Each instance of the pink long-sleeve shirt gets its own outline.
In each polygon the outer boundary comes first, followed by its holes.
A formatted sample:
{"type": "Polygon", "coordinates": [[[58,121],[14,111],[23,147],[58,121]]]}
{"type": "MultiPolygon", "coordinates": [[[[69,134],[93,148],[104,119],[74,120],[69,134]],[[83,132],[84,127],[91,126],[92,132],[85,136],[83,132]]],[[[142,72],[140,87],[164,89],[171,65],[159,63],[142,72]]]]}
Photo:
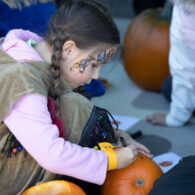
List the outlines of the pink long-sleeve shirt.
{"type": "MultiPolygon", "coordinates": [[[[71,176],[83,180],[101,185],[104,181],[106,176],[108,160],[105,152],[87,148],[74,144],[59,137],[59,132],[57,126],[52,124],[51,116],[48,110],[46,98],[38,94],[27,94],[19,99],[14,105],[10,113],[4,118],[4,122],[10,130],[24,147],[41,166],[50,171],[59,174],[71,176]]],[[[40,42],[42,39],[35,34],[28,31],[18,30],[12,30],[7,35],[1,46],[3,50],[7,52],[12,57],[18,61],[22,62],[27,61],[42,61],[42,59],[34,49],[29,45],[25,43],[30,39],[40,42]]]]}

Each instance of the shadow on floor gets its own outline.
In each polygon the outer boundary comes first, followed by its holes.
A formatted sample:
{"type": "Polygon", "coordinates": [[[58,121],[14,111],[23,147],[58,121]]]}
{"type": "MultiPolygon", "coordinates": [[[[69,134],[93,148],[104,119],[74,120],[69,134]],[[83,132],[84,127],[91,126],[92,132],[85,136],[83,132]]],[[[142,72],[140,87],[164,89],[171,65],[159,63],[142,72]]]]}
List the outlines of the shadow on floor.
{"type": "Polygon", "coordinates": [[[164,153],[168,152],[171,148],[172,145],[170,141],[162,137],[154,135],[143,135],[139,137],[135,140],[141,143],[147,147],[151,152],[154,156],[159,155],[163,153],[164,153]]]}
{"type": "Polygon", "coordinates": [[[138,108],[144,109],[155,110],[165,111],[169,110],[169,104],[167,100],[163,97],[161,93],[157,93],[148,91],[143,91],[142,93],[133,100],[132,105],[133,105],[138,108]]]}

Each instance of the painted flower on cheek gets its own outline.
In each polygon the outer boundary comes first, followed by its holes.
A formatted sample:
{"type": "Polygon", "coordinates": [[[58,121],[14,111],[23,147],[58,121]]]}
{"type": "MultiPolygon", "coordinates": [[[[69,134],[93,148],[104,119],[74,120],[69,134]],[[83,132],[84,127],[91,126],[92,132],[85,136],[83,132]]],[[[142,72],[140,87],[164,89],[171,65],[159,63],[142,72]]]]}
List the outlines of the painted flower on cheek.
{"type": "Polygon", "coordinates": [[[80,73],[83,73],[88,66],[93,59],[94,61],[94,58],[90,56],[90,57],[85,58],[83,59],[79,62],[75,63],[73,67],[71,67],[71,71],[74,71],[74,68],[78,68],[80,73]]]}
{"type": "Polygon", "coordinates": [[[108,51],[108,53],[106,53],[106,50],[104,50],[98,54],[97,59],[91,56],[88,57],[83,59],[79,62],[75,63],[73,67],[70,68],[70,71],[74,71],[75,68],[78,68],[80,73],[83,73],[85,70],[89,65],[92,60],[94,60],[99,64],[105,64],[109,61],[112,56],[113,56],[114,52],[113,50],[108,51]]]}

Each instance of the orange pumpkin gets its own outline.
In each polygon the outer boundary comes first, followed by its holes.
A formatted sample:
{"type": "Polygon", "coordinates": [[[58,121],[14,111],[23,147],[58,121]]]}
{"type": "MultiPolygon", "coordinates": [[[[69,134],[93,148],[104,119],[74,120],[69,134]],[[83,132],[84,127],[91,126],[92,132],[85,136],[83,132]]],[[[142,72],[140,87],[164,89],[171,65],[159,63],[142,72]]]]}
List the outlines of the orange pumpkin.
{"type": "Polygon", "coordinates": [[[133,195],[146,195],[149,193],[153,186],[154,181],[158,179],[163,173],[159,166],[151,159],[141,154],[138,154],[136,161],[126,168],[117,170],[110,171],[108,172],[106,180],[101,189],[101,195],[128,195],[126,194],[133,195]]]}
{"type": "Polygon", "coordinates": [[[86,195],[84,191],[78,186],[75,184],[71,182],[60,180],[54,180],[56,181],[51,181],[39,184],[32,187],[26,190],[22,195],[86,195]]]}
{"type": "Polygon", "coordinates": [[[169,40],[170,17],[164,17],[166,9],[163,13],[161,9],[151,9],[143,12],[134,18],[131,22],[127,30],[124,41],[124,47],[123,58],[126,71],[129,76],[139,87],[149,90],[160,92],[161,90],[162,81],[169,75],[169,71],[168,58],[170,45],[169,40]]]}

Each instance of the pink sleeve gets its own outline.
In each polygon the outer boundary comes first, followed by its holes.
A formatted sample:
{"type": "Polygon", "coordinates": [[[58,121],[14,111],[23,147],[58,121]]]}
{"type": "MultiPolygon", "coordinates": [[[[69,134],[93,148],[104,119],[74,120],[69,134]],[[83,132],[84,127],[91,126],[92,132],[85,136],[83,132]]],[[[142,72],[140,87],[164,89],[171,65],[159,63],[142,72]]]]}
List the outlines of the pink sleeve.
{"type": "Polygon", "coordinates": [[[78,146],[80,145],[73,144],[59,137],[59,132],[57,126],[53,125],[51,119],[50,114],[48,111],[46,98],[38,94],[28,94],[19,99],[14,105],[10,113],[5,117],[4,122],[10,130],[24,147],[41,166],[50,171],[59,174],[71,176],[76,178],[101,185],[104,181],[106,176],[107,168],[107,157],[106,152],[78,146]]]}
{"type": "Polygon", "coordinates": [[[29,31],[25,31],[20,29],[16,29],[8,32],[5,39],[1,45],[2,49],[9,55],[17,61],[21,62],[28,61],[43,61],[43,60],[37,52],[36,50],[26,43],[29,39],[33,39],[34,41],[39,42],[43,39],[42,38],[35,34],[29,31]]]}

